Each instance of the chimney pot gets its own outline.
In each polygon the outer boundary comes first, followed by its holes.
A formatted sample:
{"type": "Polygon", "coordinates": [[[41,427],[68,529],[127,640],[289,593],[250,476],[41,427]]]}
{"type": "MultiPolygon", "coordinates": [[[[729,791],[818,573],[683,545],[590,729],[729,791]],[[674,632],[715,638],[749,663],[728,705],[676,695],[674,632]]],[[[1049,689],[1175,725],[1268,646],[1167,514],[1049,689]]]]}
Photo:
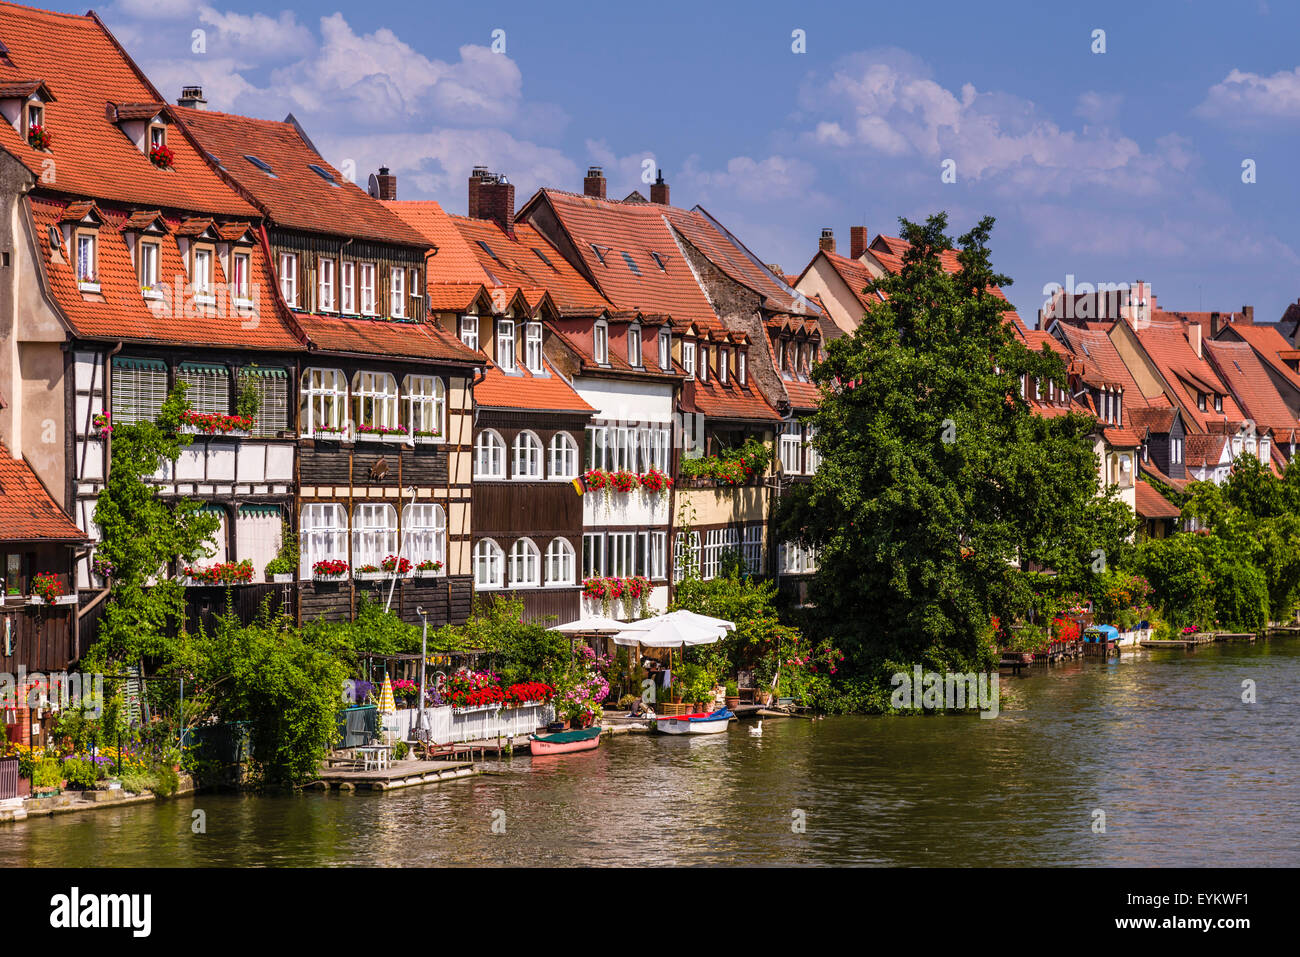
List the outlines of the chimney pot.
{"type": "Polygon", "coordinates": [[[203,95],[202,87],[197,85],[182,86],[181,94],[177,101],[178,106],[200,109],[205,109],[207,102],[203,95]]]}
{"type": "Polygon", "coordinates": [[[584,195],[595,198],[606,199],[606,182],[601,166],[590,166],[584,179],[584,195]]]}
{"type": "Polygon", "coordinates": [[[866,226],[853,226],[850,233],[851,245],[851,258],[858,259],[864,254],[869,244],[869,234],[866,226]]]}
{"type": "Polygon", "coordinates": [[[1189,342],[1198,359],[1203,358],[1202,341],[1202,330],[1200,324],[1192,322],[1188,326],[1188,334],[1189,342]]]}
{"type": "Polygon", "coordinates": [[[670,205],[669,194],[669,187],[663,178],[661,169],[657,171],[657,180],[651,185],[650,196],[650,202],[663,205],[670,205]]]}
{"type": "Polygon", "coordinates": [[[380,167],[377,174],[371,176],[368,186],[369,195],[382,201],[392,201],[397,199],[397,176],[391,175],[388,167],[380,167]]]}
{"type": "Polygon", "coordinates": [[[504,175],[491,173],[486,167],[474,167],[468,182],[468,214],[470,218],[490,220],[497,223],[504,232],[512,233],[515,211],[515,188],[504,175]]]}
{"type": "Polygon", "coordinates": [[[831,227],[826,227],[821,230],[821,235],[819,241],[819,249],[831,253],[835,252],[836,246],[833,230],[831,227]]]}

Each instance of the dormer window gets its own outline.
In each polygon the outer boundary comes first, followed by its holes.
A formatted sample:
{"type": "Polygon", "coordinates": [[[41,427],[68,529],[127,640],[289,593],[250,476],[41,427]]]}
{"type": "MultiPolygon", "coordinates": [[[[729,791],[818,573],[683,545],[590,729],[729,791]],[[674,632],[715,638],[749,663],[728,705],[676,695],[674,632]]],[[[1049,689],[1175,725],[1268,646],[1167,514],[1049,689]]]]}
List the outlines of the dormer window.
{"type": "Polygon", "coordinates": [[[164,169],[171,168],[174,161],[174,154],[167,144],[167,130],[165,125],[159,122],[155,122],[148,127],[148,139],[149,143],[148,158],[157,166],[164,169]]]}
{"type": "Polygon", "coordinates": [[[159,281],[159,271],[161,252],[161,244],[156,241],[141,239],[138,246],[137,256],[138,276],[140,287],[146,298],[154,298],[161,297],[161,293],[158,289],[159,281]]]}
{"type": "Polygon", "coordinates": [[[710,369],[709,370],[710,351],[707,346],[701,344],[698,371],[698,377],[701,382],[708,382],[710,369]]]}
{"type": "Polygon", "coordinates": [[[1217,413],[1222,413],[1223,409],[1223,395],[1216,394],[1214,398],[1214,408],[1217,413]]]}
{"type": "Polygon", "coordinates": [[[718,375],[719,381],[724,385],[728,383],[730,356],[730,349],[721,349],[719,354],[718,375]]]}
{"type": "Polygon", "coordinates": [[[376,288],[375,279],[376,267],[374,263],[361,263],[359,267],[360,279],[360,314],[373,316],[377,314],[376,299],[376,288]]]}
{"type": "Polygon", "coordinates": [[[232,289],[233,297],[241,303],[250,301],[250,284],[251,254],[246,251],[235,251],[232,258],[232,289]]]}
{"type": "Polygon", "coordinates": [[[642,347],[641,326],[632,323],[628,330],[627,339],[628,361],[632,367],[639,369],[642,365],[642,347]]]}
{"type": "Polygon", "coordinates": [[[56,99],[40,79],[29,80],[15,79],[11,77],[0,83],[0,113],[13,129],[35,149],[49,149],[50,138],[43,106],[56,99]]]}
{"type": "Polygon", "coordinates": [[[687,379],[694,379],[695,375],[695,343],[690,341],[683,341],[682,346],[682,366],[686,373],[687,379]]]}
{"type": "Polygon", "coordinates": [[[477,316],[461,316],[459,326],[459,337],[463,344],[474,351],[479,349],[479,321],[477,316]]]}
{"type": "Polygon", "coordinates": [[[76,273],[78,282],[81,287],[98,286],[97,255],[97,234],[90,231],[78,231],[75,237],[76,261],[76,273]]]}
{"type": "Polygon", "coordinates": [[[516,348],[515,339],[514,320],[499,319],[496,324],[497,338],[497,363],[505,371],[512,372],[516,369],[515,354],[516,348]]]}
{"type": "Polygon", "coordinates": [[[669,328],[665,327],[660,330],[658,338],[659,358],[659,364],[662,371],[671,371],[672,367],[671,346],[671,333],[669,328]]]}
{"type": "Polygon", "coordinates": [[[279,278],[281,293],[284,300],[291,308],[296,308],[298,304],[298,258],[296,254],[290,253],[280,253],[279,258],[279,278]]]}
{"type": "Polygon", "coordinates": [[[737,376],[740,386],[744,387],[747,383],[747,352],[741,349],[737,354],[737,376]]]}
{"type": "Polygon", "coordinates": [[[1199,411],[1203,412],[1207,411],[1207,399],[1206,394],[1202,392],[1198,392],[1197,403],[1197,407],[1199,411]]]}
{"type": "Polygon", "coordinates": [[[595,323],[593,334],[593,356],[596,363],[602,365],[607,365],[609,361],[608,344],[608,329],[607,322],[602,319],[595,323]]]}
{"type": "Polygon", "coordinates": [[[534,374],[540,374],[543,369],[543,337],[542,326],[540,322],[528,322],[526,326],[526,334],[525,363],[527,368],[534,374]]]}
{"type": "Polygon", "coordinates": [[[37,149],[48,149],[51,141],[49,131],[45,128],[44,107],[38,102],[29,102],[26,107],[26,118],[25,127],[27,131],[27,138],[30,145],[37,149]]]}
{"type": "Polygon", "coordinates": [[[334,312],[336,308],[336,298],[335,294],[336,284],[336,265],[335,260],[328,258],[321,258],[318,262],[318,271],[317,308],[323,312],[334,312]]]}
{"type": "Polygon", "coordinates": [[[351,262],[343,262],[341,268],[342,281],[341,288],[341,312],[345,314],[355,314],[356,310],[355,301],[355,264],[351,262]]]}
{"type": "Polygon", "coordinates": [[[192,281],[196,299],[211,300],[213,296],[213,250],[205,247],[196,247],[193,254],[192,281]]]}
{"type": "Polygon", "coordinates": [[[392,267],[390,275],[390,312],[393,317],[401,318],[405,317],[406,311],[405,307],[406,291],[406,269],[399,267],[392,267]]]}

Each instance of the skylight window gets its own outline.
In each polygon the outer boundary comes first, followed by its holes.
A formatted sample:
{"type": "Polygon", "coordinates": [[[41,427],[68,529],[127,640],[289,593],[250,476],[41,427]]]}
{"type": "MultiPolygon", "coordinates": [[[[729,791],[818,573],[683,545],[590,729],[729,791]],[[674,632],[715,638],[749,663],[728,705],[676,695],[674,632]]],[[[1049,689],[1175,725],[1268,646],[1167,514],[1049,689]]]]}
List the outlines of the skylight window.
{"type": "Polygon", "coordinates": [[[628,267],[635,275],[639,277],[641,276],[641,272],[638,266],[630,254],[626,252],[621,253],[623,259],[628,267]]]}
{"type": "Polygon", "coordinates": [[[532,250],[536,256],[542,260],[547,265],[554,269],[555,267],[543,251],[535,247],[532,250]]]}
{"type": "Polygon", "coordinates": [[[608,247],[602,247],[592,243],[590,245],[593,251],[602,265],[606,265],[605,252],[608,251],[608,247]]]}
{"type": "Polygon", "coordinates": [[[261,170],[271,177],[276,177],[270,165],[256,156],[249,154],[245,154],[244,158],[253,165],[261,170]]]}
{"type": "Polygon", "coordinates": [[[339,186],[331,172],[316,164],[308,164],[310,169],[329,183],[334,186],[339,186]]]}
{"type": "Polygon", "coordinates": [[[478,240],[477,243],[485,252],[495,260],[499,262],[500,260],[496,253],[493,250],[485,241],[478,240]]]}
{"type": "Polygon", "coordinates": [[[666,258],[659,253],[651,251],[650,255],[660,269],[666,272],[666,258]]]}

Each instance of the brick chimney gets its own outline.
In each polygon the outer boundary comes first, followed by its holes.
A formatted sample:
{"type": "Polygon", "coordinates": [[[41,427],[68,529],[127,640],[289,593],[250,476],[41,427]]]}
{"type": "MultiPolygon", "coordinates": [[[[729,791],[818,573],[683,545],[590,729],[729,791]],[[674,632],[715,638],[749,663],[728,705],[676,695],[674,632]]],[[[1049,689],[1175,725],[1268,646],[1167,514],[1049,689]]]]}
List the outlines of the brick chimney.
{"type": "Polygon", "coordinates": [[[836,244],[832,228],[828,227],[824,227],[821,231],[821,235],[819,241],[819,249],[830,253],[834,253],[836,249],[836,244]]]}
{"type": "Polygon", "coordinates": [[[586,196],[601,199],[606,199],[606,180],[601,166],[590,166],[584,179],[583,189],[586,196]]]}
{"type": "Polygon", "coordinates": [[[1242,310],[1243,316],[1242,323],[1249,325],[1253,325],[1254,321],[1254,307],[1251,305],[1243,305],[1242,310]]]}
{"type": "Polygon", "coordinates": [[[377,174],[371,179],[369,191],[371,196],[382,201],[393,201],[397,199],[397,177],[391,174],[388,167],[380,167],[377,174]]]}
{"type": "Polygon", "coordinates": [[[507,233],[513,232],[515,201],[514,187],[503,174],[493,173],[481,166],[473,169],[468,184],[468,214],[470,218],[491,220],[495,222],[507,233]]]}
{"type": "Polygon", "coordinates": [[[177,101],[178,106],[200,109],[206,109],[207,102],[203,95],[203,91],[201,86],[194,85],[192,86],[183,86],[181,94],[177,101]]]}
{"type": "Polygon", "coordinates": [[[866,250],[869,244],[869,235],[867,226],[853,226],[850,231],[851,247],[851,258],[856,259],[860,258],[866,250]]]}
{"type": "Polygon", "coordinates": [[[669,185],[664,181],[661,169],[657,171],[657,180],[651,185],[650,198],[650,202],[662,205],[670,205],[669,196],[669,185]]]}

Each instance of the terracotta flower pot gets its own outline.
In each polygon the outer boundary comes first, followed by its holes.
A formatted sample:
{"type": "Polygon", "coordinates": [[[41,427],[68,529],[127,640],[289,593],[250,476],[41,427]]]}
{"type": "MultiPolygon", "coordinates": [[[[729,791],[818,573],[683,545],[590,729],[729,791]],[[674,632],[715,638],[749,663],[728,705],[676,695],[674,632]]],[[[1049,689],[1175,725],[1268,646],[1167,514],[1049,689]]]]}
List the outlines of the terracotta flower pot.
{"type": "Polygon", "coordinates": [[[724,698],[725,706],[728,710],[733,710],[740,705],[740,696],[728,696],[724,698]]]}

